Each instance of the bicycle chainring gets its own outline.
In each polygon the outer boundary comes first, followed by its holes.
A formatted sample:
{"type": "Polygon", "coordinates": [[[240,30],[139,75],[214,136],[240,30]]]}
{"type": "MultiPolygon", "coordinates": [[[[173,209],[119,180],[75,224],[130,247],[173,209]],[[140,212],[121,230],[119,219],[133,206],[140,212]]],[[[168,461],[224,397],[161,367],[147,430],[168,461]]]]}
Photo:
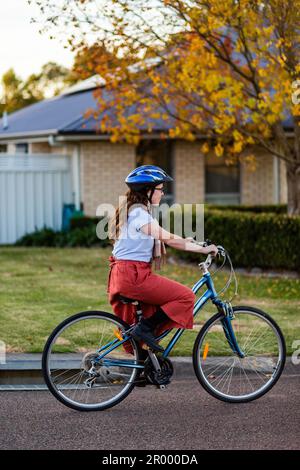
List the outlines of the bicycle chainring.
{"type": "Polygon", "coordinates": [[[161,372],[155,371],[152,363],[149,357],[145,362],[145,368],[144,373],[146,377],[149,382],[155,385],[165,385],[169,384],[174,371],[172,363],[168,358],[157,357],[161,370],[161,372]]]}

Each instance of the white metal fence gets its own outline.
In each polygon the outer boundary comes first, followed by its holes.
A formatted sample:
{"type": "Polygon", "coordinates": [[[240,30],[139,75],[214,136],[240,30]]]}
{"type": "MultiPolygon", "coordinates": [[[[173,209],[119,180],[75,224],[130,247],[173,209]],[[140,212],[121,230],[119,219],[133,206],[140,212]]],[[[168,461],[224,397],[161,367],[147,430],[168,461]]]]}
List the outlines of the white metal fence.
{"type": "Polygon", "coordinates": [[[71,165],[70,157],[62,155],[50,154],[19,154],[13,155],[0,153],[0,244],[6,244],[13,243],[24,234],[29,233],[46,226],[57,230],[61,230],[63,203],[72,203],[71,165]]]}

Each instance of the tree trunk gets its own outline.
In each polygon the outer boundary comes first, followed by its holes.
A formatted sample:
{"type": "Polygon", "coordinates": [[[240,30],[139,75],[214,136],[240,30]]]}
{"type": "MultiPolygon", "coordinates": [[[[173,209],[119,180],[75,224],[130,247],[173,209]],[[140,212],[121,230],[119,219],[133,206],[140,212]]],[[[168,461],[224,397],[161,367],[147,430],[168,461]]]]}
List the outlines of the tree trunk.
{"type": "Polygon", "coordinates": [[[300,215],[300,165],[289,163],[287,163],[287,178],[288,200],[288,215],[300,215]]]}

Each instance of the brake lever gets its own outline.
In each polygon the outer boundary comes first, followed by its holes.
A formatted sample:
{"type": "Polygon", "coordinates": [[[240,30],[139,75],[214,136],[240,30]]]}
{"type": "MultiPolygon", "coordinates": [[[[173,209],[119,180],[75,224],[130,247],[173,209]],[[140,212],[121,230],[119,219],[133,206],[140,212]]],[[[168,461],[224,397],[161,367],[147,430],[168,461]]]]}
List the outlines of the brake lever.
{"type": "Polygon", "coordinates": [[[220,245],[217,245],[218,251],[218,255],[225,257],[226,256],[226,252],[224,248],[220,245]]]}

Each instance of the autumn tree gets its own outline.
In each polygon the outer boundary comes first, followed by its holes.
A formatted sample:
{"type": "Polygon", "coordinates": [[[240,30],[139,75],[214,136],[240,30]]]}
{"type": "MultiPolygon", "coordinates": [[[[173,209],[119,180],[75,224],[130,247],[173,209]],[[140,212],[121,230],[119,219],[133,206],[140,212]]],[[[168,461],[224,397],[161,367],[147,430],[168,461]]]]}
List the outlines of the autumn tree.
{"type": "Polygon", "coordinates": [[[9,113],[16,111],[21,108],[37,101],[43,97],[32,93],[32,88],[27,90],[25,89],[24,84],[21,78],[17,76],[14,70],[11,68],[4,73],[1,80],[2,90],[2,94],[3,94],[0,105],[0,111],[1,115],[5,110],[9,113]]]}
{"type": "Polygon", "coordinates": [[[88,45],[84,41],[81,45],[71,46],[76,53],[72,68],[65,79],[65,83],[74,84],[79,81],[87,79],[97,74],[100,75],[103,73],[103,68],[107,66],[108,63],[111,68],[117,59],[112,52],[106,50],[103,44],[96,42],[92,45],[88,45]]]}
{"type": "Polygon", "coordinates": [[[56,2],[49,0],[42,2],[35,0],[45,14],[44,28],[69,28],[72,48],[80,47],[92,40],[100,40],[104,50],[112,52],[103,55],[101,65],[93,68],[106,80],[106,87],[98,88],[95,95],[98,103],[97,115],[101,132],[111,133],[111,141],[124,140],[135,143],[140,140],[140,127],[146,124],[150,133],[160,119],[167,121],[169,129],[162,137],[187,139],[193,141],[203,135],[207,138],[201,152],[207,152],[211,147],[218,156],[224,155],[229,161],[239,158],[254,162],[255,158],[248,150],[256,144],[286,163],[288,187],[288,214],[300,214],[300,106],[298,100],[292,99],[300,72],[300,22],[300,0],[179,0],[77,0],[56,2]],[[283,123],[289,117],[293,131],[287,135],[283,123]]]}
{"type": "Polygon", "coordinates": [[[47,96],[54,96],[60,93],[68,84],[67,79],[71,73],[69,69],[53,62],[48,62],[42,66],[40,73],[32,73],[24,80],[16,75],[15,71],[11,68],[3,74],[1,81],[2,89],[2,97],[0,105],[0,116],[5,111],[11,113],[42,100],[47,96]]]}

